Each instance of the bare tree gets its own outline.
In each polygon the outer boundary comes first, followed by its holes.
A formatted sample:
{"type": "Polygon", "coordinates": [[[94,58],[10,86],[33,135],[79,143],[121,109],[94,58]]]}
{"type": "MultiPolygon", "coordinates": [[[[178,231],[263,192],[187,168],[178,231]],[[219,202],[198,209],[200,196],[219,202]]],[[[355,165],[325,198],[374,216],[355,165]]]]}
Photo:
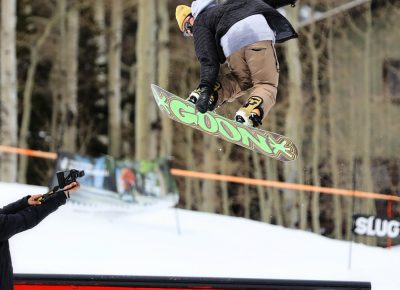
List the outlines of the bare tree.
{"type": "MultiPolygon", "coordinates": [[[[222,155],[220,159],[220,170],[221,174],[226,175],[230,175],[235,171],[233,163],[229,158],[233,148],[233,144],[229,142],[224,142],[226,143],[222,145],[225,149],[222,150],[222,155]]],[[[229,215],[230,213],[230,204],[228,187],[228,183],[226,182],[221,182],[221,189],[222,211],[224,215],[229,215]]]]}
{"type": "Polygon", "coordinates": [[[50,145],[50,150],[54,151],[58,151],[62,145],[63,136],[65,129],[65,124],[67,116],[66,103],[67,97],[66,93],[67,91],[65,79],[67,75],[66,68],[67,68],[66,49],[66,40],[67,30],[66,26],[67,12],[67,5],[66,0],[59,0],[56,9],[59,16],[58,28],[57,32],[58,34],[56,46],[57,50],[55,56],[54,63],[51,71],[50,82],[50,87],[52,95],[52,102],[51,131],[52,141],[50,145]]]}
{"type": "MultiPolygon", "coordinates": [[[[269,212],[271,212],[271,218],[274,217],[275,219],[275,223],[281,226],[285,225],[284,224],[281,195],[278,189],[274,187],[269,187],[271,188],[267,188],[268,198],[268,202],[269,212]]],[[[264,164],[267,180],[279,180],[278,173],[278,162],[269,158],[265,158],[264,164]]],[[[276,114],[272,114],[269,118],[269,122],[272,132],[276,132],[277,128],[276,127],[276,114]]],[[[270,216],[265,220],[270,223],[270,216]]]]}
{"type": "MultiPolygon", "coordinates": [[[[158,42],[157,46],[158,50],[158,84],[162,87],[168,89],[169,83],[169,77],[170,55],[169,47],[168,45],[170,40],[169,33],[170,23],[169,16],[168,1],[158,0],[158,5],[157,10],[159,21],[160,28],[158,30],[158,42]]],[[[173,128],[172,120],[168,116],[162,115],[162,124],[161,141],[162,139],[161,147],[161,151],[163,155],[170,156],[172,152],[173,128]]]]}
{"type": "MultiPolygon", "coordinates": [[[[56,24],[59,20],[58,13],[56,13],[48,22],[45,27],[44,31],[40,35],[30,46],[30,65],[27,74],[23,92],[23,105],[22,118],[20,127],[19,138],[19,147],[24,148],[28,148],[28,134],[31,120],[32,102],[31,102],[35,79],[37,66],[40,59],[40,52],[42,48],[49,36],[52,30],[56,24]]],[[[22,183],[26,183],[26,176],[28,161],[28,156],[20,156],[19,163],[18,178],[18,182],[22,183]]]]}
{"type": "MultiPolygon", "coordinates": [[[[97,52],[96,63],[98,70],[97,79],[98,83],[102,84],[106,82],[106,78],[105,67],[107,63],[107,50],[106,39],[105,6],[105,0],[95,0],[93,9],[94,11],[94,18],[97,28],[97,35],[95,39],[97,47],[97,52]]],[[[105,95],[105,92],[99,92],[103,95],[105,95]]]]}
{"type": "MultiPolygon", "coordinates": [[[[338,145],[337,134],[338,136],[338,131],[336,125],[337,120],[335,115],[338,111],[336,102],[337,94],[336,84],[334,80],[334,66],[333,62],[335,61],[333,54],[333,47],[334,27],[332,19],[328,18],[329,32],[327,48],[328,58],[329,59],[328,66],[329,91],[328,100],[328,115],[329,137],[330,159],[330,167],[333,187],[339,187],[338,145]]],[[[341,197],[337,195],[333,195],[334,219],[334,237],[337,239],[342,239],[343,235],[342,234],[343,214],[341,202],[341,197]]]]}
{"type": "Polygon", "coordinates": [[[68,11],[66,21],[66,40],[65,38],[66,52],[66,84],[65,107],[67,111],[65,127],[65,131],[63,135],[63,148],[70,152],[75,152],[77,146],[76,142],[77,138],[77,123],[78,113],[77,100],[78,96],[77,92],[78,88],[78,53],[79,31],[79,8],[74,4],[68,11]]]}
{"type": "Polygon", "coordinates": [[[121,153],[121,77],[121,56],[122,34],[123,10],[123,4],[122,0],[116,0],[112,2],[111,9],[111,24],[108,57],[108,113],[109,114],[108,119],[109,123],[108,130],[109,147],[108,151],[111,156],[119,157],[121,153]]]}
{"type": "MultiPolygon", "coordinates": [[[[204,143],[203,148],[207,148],[207,150],[204,150],[203,155],[204,164],[203,171],[211,173],[215,173],[216,161],[215,162],[216,157],[217,145],[217,140],[214,136],[210,136],[205,134],[203,140],[204,143]]],[[[202,206],[202,210],[209,212],[215,212],[216,208],[217,208],[216,204],[217,198],[216,189],[216,185],[215,181],[209,180],[204,180],[202,186],[202,197],[203,201],[202,206]]]]}
{"type": "MultiPolygon", "coordinates": [[[[322,110],[321,93],[320,89],[319,76],[320,69],[319,64],[319,59],[322,53],[323,47],[321,44],[325,39],[321,39],[319,47],[317,45],[315,39],[317,37],[315,23],[315,22],[310,25],[310,30],[306,32],[307,42],[309,49],[311,61],[311,75],[312,93],[314,97],[314,108],[312,140],[312,170],[313,184],[316,186],[320,186],[320,173],[319,169],[320,155],[320,143],[322,126],[321,122],[322,110]]],[[[312,224],[314,232],[320,233],[320,205],[319,201],[320,193],[315,191],[312,196],[312,224]]],[[[323,38],[320,34],[318,37],[323,38]]]]}
{"type": "MultiPolygon", "coordinates": [[[[288,70],[288,81],[289,107],[286,115],[285,130],[285,134],[291,137],[297,145],[301,148],[303,136],[303,117],[302,112],[303,104],[302,81],[302,71],[300,57],[300,50],[298,41],[289,41],[286,45],[286,59],[288,70]]],[[[284,190],[283,200],[286,225],[290,227],[294,227],[298,220],[298,215],[297,204],[303,202],[298,200],[298,194],[291,190],[284,190]]],[[[296,182],[303,183],[303,176],[302,178],[303,167],[301,153],[300,151],[300,157],[297,162],[291,163],[284,167],[285,181],[288,182],[296,182]]],[[[288,18],[295,29],[298,25],[298,5],[294,9],[287,9],[288,18]]]]}
{"type": "MultiPolygon", "coordinates": [[[[16,0],[1,0],[1,18],[0,61],[0,86],[1,91],[0,106],[0,141],[2,145],[16,146],[18,141],[17,138],[18,127],[17,120],[18,113],[17,108],[17,70],[16,47],[16,0]]],[[[17,156],[10,154],[0,155],[0,176],[3,181],[15,182],[17,178],[17,156]]]]}
{"type": "Polygon", "coordinates": [[[138,21],[137,44],[136,50],[137,58],[137,72],[136,97],[135,120],[135,152],[136,159],[148,159],[154,156],[157,146],[157,139],[152,131],[151,125],[157,117],[157,112],[151,95],[150,86],[154,81],[155,77],[155,62],[156,56],[155,52],[156,44],[156,19],[155,14],[156,8],[156,4],[155,0],[138,0],[138,21]]]}
{"type": "MultiPolygon", "coordinates": [[[[364,51],[364,71],[364,90],[363,109],[364,113],[363,120],[364,120],[363,133],[364,138],[363,143],[362,156],[363,164],[362,162],[363,183],[366,191],[373,191],[374,187],[373,182],[371,166],[372,165],[371,158],[371,149],[372,145],[371,138],[371,130],[372,126],[371,119],[371,52],[372,30],[372,18],[371,3],[367,3],[366,13],[366,25],[364,51]]],[[[363,199],[363,212],[367,214],[375,214],[376,210],[374,200],[370,199],[363,199]]],[[[370,237],[367,242],[371,245],[376,245],[376,239],[370,237]]]]}
{"type": "MultiPolygon", "coordinates": [[[[270,204],[266,199],[265,193],[265,189],[264,187],[259,185],[260,186],[257,186],[258,204],[259,202],[260,219],[261,221],[269,223],[271,214],[271,209],[269,205],[270,204]]],[[[254,151],[252,153],[252,158],[253,168],[255,176],[255,178],[259,179],[263,179],[263,174],[261,165],[261,161],[258,153],[254,151]]]]}

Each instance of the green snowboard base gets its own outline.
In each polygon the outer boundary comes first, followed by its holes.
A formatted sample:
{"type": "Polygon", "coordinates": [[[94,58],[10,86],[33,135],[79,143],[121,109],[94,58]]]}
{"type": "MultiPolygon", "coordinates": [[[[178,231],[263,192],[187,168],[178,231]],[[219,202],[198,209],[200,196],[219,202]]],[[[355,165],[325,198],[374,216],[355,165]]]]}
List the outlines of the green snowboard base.
{"type": "Polygon", "coordinates": [[[292,141],[287,137],[271,132],[243,125],[233,120],[228,119],[219,115],[214,112],[209,112],[202,114],[195,109],[195,105],[161,88],[156,85],[152,84],[151,87],[154,97],[161,111],[164,111],[171,119],[192,127],[209,134],[223,139],[251,150],[254,150],[269,157],[282,161],[291,161],[296,159],[298,155],[298,150],[292,141]]]}

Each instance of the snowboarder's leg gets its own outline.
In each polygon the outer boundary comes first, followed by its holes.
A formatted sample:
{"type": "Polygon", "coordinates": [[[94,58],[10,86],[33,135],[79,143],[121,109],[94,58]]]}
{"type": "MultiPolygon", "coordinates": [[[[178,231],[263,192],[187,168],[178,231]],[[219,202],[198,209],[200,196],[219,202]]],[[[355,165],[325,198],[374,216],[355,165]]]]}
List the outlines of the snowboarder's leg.
{"type": "Polygon", "coordinates": [[[279,80],[279,65],[274,45],[271,41],[261,41],[246,47],[246,61],[249,67],[252,83],[252,87],[249,100],[249,103],[255,103],[255,100],[262,100],[261,105],[255,106],[248,105],[251,109],[258,113],[255,109],[259,109],[260,113],[258,115],[261,125],[261,120],[265,117],[276,102],[276,97],[279,80]]]}
{"type": "Polygon", "coordinates": [[[239,109],[235,117],[236,120],[247,125],[256,127],[260,125],[262,120],[268,113],[275,103],[279,76],[279,65],[276,56],[275,50],[272,41],[261,41],[247,46],[234,53],[227,59],[233,75],[236,76],[239,85],[242,91],[248,90],[250,93],[248,101],[239,109]]]}
{"type": "MultiPolygon", "coordinates": [[[[227,62],[229,67],[231,71],[231,75],[235,78],[240,89],[241,93],[237,94],[232,94],[230,97],[231,100],[235,99],[251,92],[253,87],[253,83],[251,70],[247,62],[247,51],[249,46],[240,49],[227,58],[227,62]]],[[[254,99],[250,93],[249,98],[245,104],[238,110],[235,116],[235,120],[239,122],[247,125],[257,127],[261,122],[261,116],[263,112],[262,107],[263,99],[259,97],[254,99]]]]}
{"type": "Polygon", "coordinates": [[[219,82],[221,85],[220,89],[218,91],[218,99],[217,106],[219,106],[226,102],[231,102],[235,100],[237,98],[242,96],[245,92],[242,92],[242,91],[239,85],[237,77],[234,75],[226,65],[225,65],[221,68],[219,76],[219,82]]]}

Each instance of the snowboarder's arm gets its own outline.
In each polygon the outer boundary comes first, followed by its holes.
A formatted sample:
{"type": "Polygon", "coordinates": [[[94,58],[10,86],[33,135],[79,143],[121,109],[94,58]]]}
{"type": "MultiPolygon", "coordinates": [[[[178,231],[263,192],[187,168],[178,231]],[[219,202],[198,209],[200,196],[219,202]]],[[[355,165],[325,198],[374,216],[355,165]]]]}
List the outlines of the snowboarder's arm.
{"type": "Polygon", "coordinates": [[[219,63],[217,49],[214,35],[208,28],[203,26],[195,25],[193,29],[195,50],[198,59],[201,65],[200,77],[200,81],[199,88],[204,89],[212,93],[215,85],[217,81],[219,70],[220,65],[219,63]]]}

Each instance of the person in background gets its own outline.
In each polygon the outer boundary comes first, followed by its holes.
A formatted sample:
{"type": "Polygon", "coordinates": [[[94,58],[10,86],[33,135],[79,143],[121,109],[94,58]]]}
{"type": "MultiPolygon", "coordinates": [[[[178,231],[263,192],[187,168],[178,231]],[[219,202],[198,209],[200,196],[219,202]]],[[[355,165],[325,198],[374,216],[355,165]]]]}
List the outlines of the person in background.
{"type": "Polygon", "coordinates": [[[213,110],[224,103],[232,101],[247,94],[248,98],[246,103],[236,112],[235,121],[258,128],[276,101],[279,75],[279,64],[274,46],[275,42],[283,42],[292,38],[296,38],[297,34],[287,19],[275,9],[289,4],[293,6],[297,0],[228,0],[220,4],[215,0],[198,0],[192,2],[191,7],[184,5],[176,6],[176,18],[180,29],[185,36],[193,37],[196,54],[201,66],[199,87],[189,95],[188,101],[196,104],[196,109],[202,113],[213,110]],[[227,75],[219,75],[220,64],[226,63],[230,71],[227,75]]]}
{"type": "Polygon", "coordinates": [[[42,202],[42,196],[41,194],[29,196],[29,195],[0,209],[0,290],[10,290],[14,289],[13,271],[11,257],[9,249],[9,244],[8,240],[13,236],[21,232],[32,228],[39,224],[42,220],[61,206],[65,204],[71,193],[79,189],[80,186],[78,182],[73,182],[48,197],[45,202],[42,202]]]}

